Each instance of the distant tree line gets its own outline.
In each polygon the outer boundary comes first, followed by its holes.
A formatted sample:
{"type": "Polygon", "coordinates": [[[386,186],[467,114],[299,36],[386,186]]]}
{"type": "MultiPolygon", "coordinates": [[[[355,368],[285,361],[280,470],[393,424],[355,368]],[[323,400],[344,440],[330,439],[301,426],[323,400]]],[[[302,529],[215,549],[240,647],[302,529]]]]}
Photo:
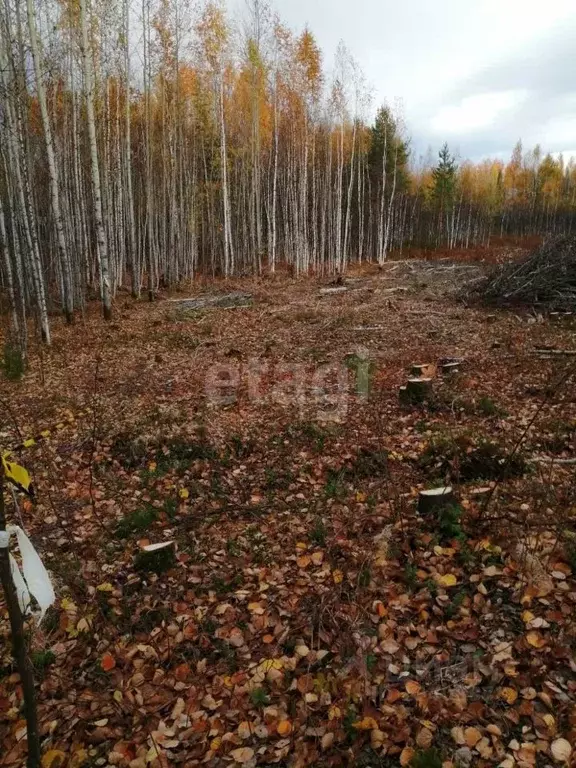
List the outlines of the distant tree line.
{"type": "Polygon", "coordinates": [[[488,244],[492,236],[571,231],[576,205],[576,166],[535,149],[524,153],[519,142],[509,161],[457,162],[445,144],[436,161],[415,163],[400,113],[384,105],[371,123],[369,90],[356,62],[341,43],[328,75],[312,31],[294,34],[273,13],[266,0],[249,0],[242,22],[234,26],[218,1],[205,0],[195,9],[182,0],[3,0],[0,9],[0,260],[3,295],[9,307],[11,337],[24,344],[28,317],[35,317],[47,344],[50,340],[50,313],[62,311],[70,323],[90,298],[99,297],[108,318],[118,289],[128,288],[135,297],[150,297],[199,273],[226,276],[270,272],[286,266],[295,274],[342,272],[350,262],[385,261],[391,251],[411,246],[453,248],[488,244]]]}

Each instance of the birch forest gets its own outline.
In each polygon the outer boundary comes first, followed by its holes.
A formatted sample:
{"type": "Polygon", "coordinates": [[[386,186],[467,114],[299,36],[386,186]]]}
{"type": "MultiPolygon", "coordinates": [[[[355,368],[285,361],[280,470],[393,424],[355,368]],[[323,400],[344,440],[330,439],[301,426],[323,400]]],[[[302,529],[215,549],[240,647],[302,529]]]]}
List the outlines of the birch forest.
{"type": "Polygon", "coordinates": [[[30,318],[50,344],[50,316],[63,313],[69,323],[93,298],[101,301],[105,318],[111,318],[114,298],[120,290],[149,298],[199,274],[222,277],[288,271],[294,275],[343,272],[350,262],[384,262],[391,252],[413,247],[449,249],[490,244],[491,237],[571,232],[576,208],[576,167],[537,148],[525,151],[519,141],[508,162],[488,159],[477,164],[455,157],[448,145],[423,157],[415,156],[400,108],[374,105],[369,84],[345,44],[340,43],[333,61],[325,61],[311,29],[289,30],[266,0],[248,0],[239,16],[212,0],[195,4],[178,0],[0,0],[0,252],[3,308],[10,314],[12,336],[23,346],[30,318]]]}

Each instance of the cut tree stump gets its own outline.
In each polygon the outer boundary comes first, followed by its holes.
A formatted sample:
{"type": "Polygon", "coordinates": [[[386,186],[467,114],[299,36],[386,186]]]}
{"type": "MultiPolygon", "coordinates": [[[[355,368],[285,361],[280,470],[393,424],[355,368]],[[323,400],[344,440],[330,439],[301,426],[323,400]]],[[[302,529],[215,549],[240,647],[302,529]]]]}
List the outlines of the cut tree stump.
{"type": "Polygon", "coordinates": [[[436,375],[437,371],[437,365],[430,363],[426,363],[424,364],[416,364],[412,365],[411,370],[411,376],[418,378],[432,378],[436,375]]]}
{"type": "Polygon", "coordinates": [[[440,359],[438,364],[440,368],[442,375],[449,375],[453,373],[459,373],[464,364],[464,360],[461,358],[457,358],[453,357],[451,358],[444,358],[440,359]]]}
{"type": "Polygon", "coordinates": [[[173,567],[176,563],[176,550],[174,541],[146,545],[140,549],[135,558],[134,566],[136,570],[151,573],[161,574],[173,567]]]}
{"type": "Polygon", "coordinates": [[[431,516],[441,509],[444,509],[454,504],[453,490],[451,486],[445,486],[421,491],[418,500],[418,513],[424,517],[431,516]]]}
{"type": "Polygon", "coordinates": [[[431,398],[432,392],[432,378],[424,378],[416,377],[408,379],[406,385],[400,387],[399,395],[401,402],[409,404],[423,403],[431,398]]]}

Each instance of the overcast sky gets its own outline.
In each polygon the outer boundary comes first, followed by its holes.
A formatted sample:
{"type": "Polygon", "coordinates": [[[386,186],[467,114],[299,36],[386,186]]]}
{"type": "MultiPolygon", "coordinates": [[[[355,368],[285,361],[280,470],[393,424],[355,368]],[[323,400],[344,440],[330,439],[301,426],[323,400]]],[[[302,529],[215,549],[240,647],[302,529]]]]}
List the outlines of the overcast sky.
{"type": "MultiPolygon", "coordinates": [[[[424,154],[430,145],[435,153],[444,140],[462,157],[477,159],[490,155],[507,158],[519,137],[527,148],[539,142],[544,150],[576,156],[576,0],[395,0],[271,0],[283,21],[296,31],[308,24],[323,50],[326,68],[330,69],[338,41],[342,39],[361,66],[374,91],[374,104],[400,99],[415,154],[424,154]]],[[[243,5],[242,0],[228,0],[232,5],[243,5]]]]}

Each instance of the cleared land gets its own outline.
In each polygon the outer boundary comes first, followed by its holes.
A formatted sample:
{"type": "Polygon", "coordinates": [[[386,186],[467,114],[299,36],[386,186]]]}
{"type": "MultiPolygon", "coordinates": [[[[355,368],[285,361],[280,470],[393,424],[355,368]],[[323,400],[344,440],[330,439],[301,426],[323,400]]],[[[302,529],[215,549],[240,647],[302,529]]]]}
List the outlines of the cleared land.
{"type": "MultiPolygon", "coordinates": [[[[0,384],[2,442],[9,448],[46,429],[51,434],[18,455],[37,481],[37,502],[23,505],[21,517],[55,579],[59,601],[33,639],[45,749],[61,750],[70,765],[223,765],[358,766],[435,764],[430,748],[455,765],[546,765],[569,759],[569,743],[576,743],[576,645],[575,520],[576,397],[573,382],[576,324],[569,315],[550,318],[527,310],[506,312],[465,305],[454,294],[481,271],[478,264],[392,262],[382,271],[357,272],[341,286],[319,281],[232,281],[205,291],[251,293],[249,306],[191,309],[165,300],[152,305],[119,302],[116,323],[103,324],[96,309],[72,330],[56,326],[51,352],[32,351],[30,369],[22,382],[0,384]],[[436,364],[443,358],[465,359],[458,372],[444,376],[432,369],[429,402],[400,404],[399,391],[414,364],[436,364]],[[448,482],[453,486],[457,504],[438,516],[418,515],[418,491],[448,482]],[[151,559],[142,546],[174,541],[151,559]]],[[[4,765],[21,765],[24,752],[19,685],[10,660],[7,624],[1,625],[0,724],[4,765]]]]}

